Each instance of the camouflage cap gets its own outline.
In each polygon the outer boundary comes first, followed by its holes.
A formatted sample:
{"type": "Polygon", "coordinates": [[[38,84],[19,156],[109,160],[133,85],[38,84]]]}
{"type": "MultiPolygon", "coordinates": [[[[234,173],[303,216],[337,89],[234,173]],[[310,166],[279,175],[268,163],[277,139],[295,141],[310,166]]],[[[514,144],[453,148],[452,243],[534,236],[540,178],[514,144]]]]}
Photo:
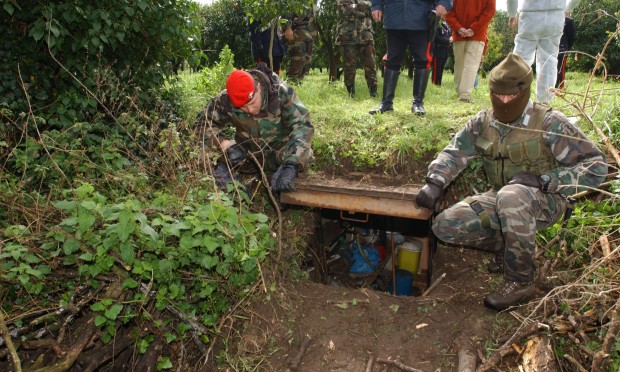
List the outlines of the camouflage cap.
{"type": "Polygon", "coordinates": [[[248,72],[240,70],[234,70],[229,76],[226,83],[227,94],[231,102],[235,107],[239,108],[248,103],[253,98],[255,89],[254,78],[248,72]]]}
{"type": "Polygon", "coordinates": [[[531,67],[518,55],[510,52],[507,57],[491,70],[488,80],[488,85],[491,92],[502,94],[517,94],[530,87],[533,80],[533,75],[531,67]]]}

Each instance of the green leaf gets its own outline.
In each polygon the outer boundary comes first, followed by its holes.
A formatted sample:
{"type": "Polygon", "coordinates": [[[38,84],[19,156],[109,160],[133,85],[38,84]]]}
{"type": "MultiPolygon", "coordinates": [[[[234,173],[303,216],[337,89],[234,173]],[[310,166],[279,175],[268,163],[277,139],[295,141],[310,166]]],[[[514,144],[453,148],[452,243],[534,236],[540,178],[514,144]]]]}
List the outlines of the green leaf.
{"type": "Polygon", "coordinates": [[[129,265],[133,265],[133,264],[135,260],[135,253],[133,245],[129,242],[123,242],[120,246],[120,250],[121,258],[123,262],[129,265]]]}
{"type": "Polygon", "coordinates": [[[96,217],[94,215],[87,213],[81,213],[78,218],[78,223],[80,231],[84,232],[91,228],[96,221],[96,217]]]}
{"type": "Polygon", "coordinates": [[[105,317],[111,320],[116,320],[116,319],[118,315],[122,310],[124,305],[120,304],[116,304],[114,305],[113,305],[104,312],[105,317]]]}
{"type": "Polygon", "coordinates": [[[6,2],[5,0],[3,8],[9,15],[13,15],[14,9],[13,5],[9,2],[6,2]]]}
{"type": "Polygon", "coordinates": [[[76,204],[76,202],[75,201],[71,201],[63,200],[61,201],[55,202],[54,205],[56,208],[67,211],[71,211],[75,210],[76,204]]]}
{"type": "Polygon", "coordinates": [[[205,236],[203,239],[203,244],[207,249],[208,253],[212,253],[217,249],[219,245],[219,241],[211,236],[205,236]]]}
{"type": "Polygon", "coordinates": [[[106,306],[103,302],[99,301],[91,305],[90,308],[93,311],[101,311],[105,310],[106,306]]]}
{"type": "Polygon", "coordinates": [[[95,319],[95,324],[98,328],[99,327],[101,326],[107,322],[107,318],[103,316],[97,316],[95,319]]]}
{"type": "Polygon", "coordinates": [[[202,266],[207,269],[210,269],[217,265],[218,261],[219,263],[219,258],[216,256],[205,255],[201,258],[200,262],[201,266],[202,266]]]}
{"type": "Polygon", "coordinates": [[[92,253],[88,252],[79,256],[79,260],[80,259],[84,261],[93,261],[94,257],[94,255],[92,253]]]}
{"type": "Polygon", "coordinates": [[[172,367],[172,363],[168,357],[162,357],[162,358],[157,364],[157,370],[160,371],[164,369],[171,369],[172,367]]]}
{"type": "Polygon", "coordinates": [[[64,242],[63,246],[63,250],[66,255],[70,255],[76,251],[79,250],[80,246],[80,242],[77,240],[73,238],[69,238],[64,242]]]}
{"type": "Polygon", "coordinates": [[[132,289],[138,287],[139,285],[139,283],[133,279],[132,278],[128,278],[124,280],[122,284],[123,289],[128,288],[132,289]]]}

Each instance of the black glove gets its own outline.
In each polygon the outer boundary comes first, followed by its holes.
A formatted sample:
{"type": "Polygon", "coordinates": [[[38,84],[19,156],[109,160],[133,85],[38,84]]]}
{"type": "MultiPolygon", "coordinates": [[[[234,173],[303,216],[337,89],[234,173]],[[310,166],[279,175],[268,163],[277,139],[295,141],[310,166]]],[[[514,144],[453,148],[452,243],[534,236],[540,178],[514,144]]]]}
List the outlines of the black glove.
{"type": "Polygon", "coordinates": [[[246,152],[241,145],[235,144],[231,146],[229,146],[226,150],[226,156],[232,167],[236,166],[244,160],[246,159],[246,152]]]}
{"type": "Polygon", "coordinates": [[[514,175],[509,179],[507,184],[510,185],[519,184],[540,189],[546,193],[550,182],[550,177],[547,175],[538,176],[528,173],[519,173],[514,175]]]}
{"type": "Polygon", "coordinates": [[[295,189],[293,181],[296,176],[297,178],[298,170],[298,164],[291,162],[287,162],[281,165],[273,175],[271,179],[271,187],[274,192],[288,192],[295,191],[295,189]]]}
{"type": "Polygon", "coordinates": [[[426,179],[426,184],[419,192],[416,198],[416,204],[419,206],[437,211],[438,211],[439,204],[443,196],[443,183],[436,179],[430,178],[426,179]]]}

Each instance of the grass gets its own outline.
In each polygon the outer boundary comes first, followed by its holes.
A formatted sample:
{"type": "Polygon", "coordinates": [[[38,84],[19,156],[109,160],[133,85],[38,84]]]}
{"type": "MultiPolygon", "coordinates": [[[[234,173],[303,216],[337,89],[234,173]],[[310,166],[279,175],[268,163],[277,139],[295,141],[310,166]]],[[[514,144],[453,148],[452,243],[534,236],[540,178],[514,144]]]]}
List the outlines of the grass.
{"type": "MultiPolygon", "coordinates": [[[[316,156],[315,169],[349,163],[359,170],[366,170],[375,168],[401,170],[412,161],[428,161],[449,142],[451,135],[464,126],[467,121],[479,111],[490,107],[486,78],[480,78],[478,87],[472,94],[473,103],[460,102],[454,89],[453,76],[449,71],[445,71],[442,86],[436,86],[429,83],[425,99],[426,116],[420,117],[411,113],[412,87],[413,83],[404,72],[400,75],[394,102],[395,111],[383,114],[369,115],[368,111],[380,104],[380,98],[370,98],[362,70],[356,72],[356,97],[349,98],[342,81],[329,83],[327,73],[313,69],[300,85],[296,86],[297,94],[310,111],[315,131],[313,146],[316,156]]],[[[617,82],[609,82],[604,87],[598,77],[591,87],[586,112],[599,123],[606,119],[612,119],[620,106],[619,99],[613,94],[620,86],[617,82]],[[599,104],[595,105],[599,94],[601,94],[599,104]]],[[[568,73],[566,99],[556,97],[553,102],[554,107],[571,117],[579,113],[570,103],[581,103],[587,87],[588,75],[584,73],[568,73]]],[[[583,119],[580,123],[583,131],[595,141],[601,139],[583,119]]],[[[382,77],[378,75],[380,97],[382,90],[382,77]]],[[[533,84],[531,92],[536,92],[533,84]]]]}

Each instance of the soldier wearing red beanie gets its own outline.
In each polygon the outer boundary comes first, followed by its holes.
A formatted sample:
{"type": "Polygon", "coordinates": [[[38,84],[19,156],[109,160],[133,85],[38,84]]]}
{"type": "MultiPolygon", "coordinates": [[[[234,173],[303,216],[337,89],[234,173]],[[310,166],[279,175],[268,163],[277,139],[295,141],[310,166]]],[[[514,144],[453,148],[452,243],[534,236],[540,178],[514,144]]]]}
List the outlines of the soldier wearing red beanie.
{"type": "Polygon", "coordinates": [[[311,146],[314,132],[307,109],[290,86],[269,69],[266,64],[260,63],[256,69],[246,71],[236,70],[231,73],[226,82],[226,89],[210,101],[196,120],[196,126],[201,132],[205,147],[221,149],[224,156],[220,158],[213,172],[217,185],[225,191],[233,179],[233,173],[243,165],[251,165],[254,161],[247,159],[247,153],[251,152],[266,172],[273,172],[271,186],[274,192],[286,192],[295,190],[294,181],[298,173],[310,165],[314,158],[311,146]],[[235,138],[229,138],[225,129],[231,126],[235,128],[235,138]]]}

